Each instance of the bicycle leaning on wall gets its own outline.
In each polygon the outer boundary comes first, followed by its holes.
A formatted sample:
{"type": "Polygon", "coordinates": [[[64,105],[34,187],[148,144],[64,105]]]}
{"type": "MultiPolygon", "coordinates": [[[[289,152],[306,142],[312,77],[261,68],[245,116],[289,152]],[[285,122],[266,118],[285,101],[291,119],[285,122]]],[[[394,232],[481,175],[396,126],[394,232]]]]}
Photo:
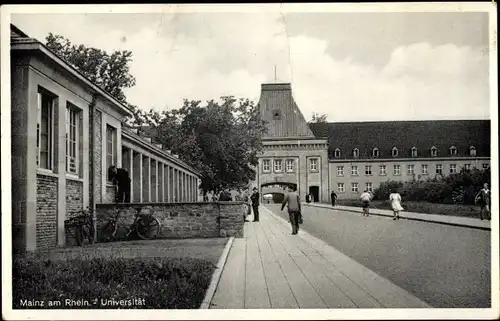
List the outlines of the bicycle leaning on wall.
{"type": "Polygon", "coordinates": [[[92,212],[89,208],[73,213],[77,215],[75,215],[65,221],[66,232],[67,230],[70,236],[72,236],[76,241],[77,246],[81,246],[83,244],[84,240],[88,240],[89,244],[94,243],[94,232],[93,217],[92,212]]]}
{"type": "MultiPolygon", "coordinates": [[[[125,236],[127,239],[135,232],[142,240],[150,240],[156,238],[160,231],[160,224],[159,220],[152,215],[148,214],[141,214],[141,208],[136,209],[134,221],[131,225],[122,224],[128,230],[125,236]]],[[[108,221],[101,230],[101,236],[104,241],[110,241],[115,239],[118,229],[119,225],[119,218],[122,212],[119,208],[115,208],[115,216],[108,221]]]]}

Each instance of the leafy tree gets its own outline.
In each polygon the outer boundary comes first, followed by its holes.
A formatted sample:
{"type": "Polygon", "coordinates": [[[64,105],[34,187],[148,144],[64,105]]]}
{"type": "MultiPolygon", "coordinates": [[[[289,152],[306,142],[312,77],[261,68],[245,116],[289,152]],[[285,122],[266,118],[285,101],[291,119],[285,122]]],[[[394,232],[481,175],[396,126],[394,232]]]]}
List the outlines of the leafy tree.
{"type": "Polygon", "coordinates": [[[326,114],[321,114],[314,112],[313,113],[312,120],[308,123],[327,123],[327,119],[328,115],[326,114]]]}
{"type": "Polygon", "coordinates": [[[50,33],[46,38],[46,46],[62,59],[71,65],[97,85],[109,93],[118,100],[124,103],[126,102],[126,98],[123,92],[123,88],[129,88],[135,85],[135,79],[130,73],[129,64],[132,60],[132,52],[128,51],[115,51],[110,54],[103,50],[82,45],[74,45],[67,39],[62,36],[50,33]]]}
{"type": "Polygon", "coordinates": [[[212,100],[203,104],[199,101],[192,101],[184,100],[183,106],[178,110],[165,111],[161,113],[151,110],[145,117],[150,128],[145,128],[156,142],[170,147],[173,153],[178,154],[180,159],[201,172],[202,178],[201,188],[205,193],[210,191],[217,192],[224,188],[242,188],[255,178],[256,173],[254,168],[258,163],[258,154],[262,149],[261,138],[265,129],[264,123],[261,119],[258,107],[248,99],[237,99],[230,97],[222,97],[220,103],[212,100]]]}

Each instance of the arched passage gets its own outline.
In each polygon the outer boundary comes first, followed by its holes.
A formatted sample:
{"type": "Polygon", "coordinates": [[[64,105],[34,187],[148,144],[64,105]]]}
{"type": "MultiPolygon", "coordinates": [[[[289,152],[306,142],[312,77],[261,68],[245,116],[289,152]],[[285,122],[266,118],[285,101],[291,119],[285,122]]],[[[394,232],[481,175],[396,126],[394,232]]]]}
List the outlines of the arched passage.
{"type": "Polygon", "coordinates": [[[271,183],[266,183],[261,185],[261,189],[262,201],[264,204],[269,203],[281,203],[283,200],[289,186],[294,187],[292,188],[296,189],[298,184],[286,182],[273,182],[271,183]]]}

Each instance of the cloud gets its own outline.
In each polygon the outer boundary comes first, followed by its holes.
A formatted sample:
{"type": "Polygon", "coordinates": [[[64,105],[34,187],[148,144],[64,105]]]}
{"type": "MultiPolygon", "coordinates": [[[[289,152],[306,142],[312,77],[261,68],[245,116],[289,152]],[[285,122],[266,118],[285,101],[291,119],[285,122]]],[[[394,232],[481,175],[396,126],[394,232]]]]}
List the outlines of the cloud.
{"type": "MultiPolygon", "coordinates": [[[[107,21],[106,28],[97,20],[91,20],[83,15],[20,16],[12,20],[23,30],[41,40],[50,31],[64,35],[73,42],[110,50],[130,50],[134,53],[130,72],[138,79],[136,86],[125,91],[129,101],[146,110],[180,107],[183,99],[204,100],[216,99],[225,95],[234,95],[258,100],[261,82],[274,82],[276,65],[278,82],[292,82],[295,100],[308,120],[313,112],[328,113],[330,121],[346,121],[469,118],[489,118],[488,55],[484,48],[450,44],[431,45],[425,41],[402,46],[393,49],[386,65],[382,67],[364,64],[347,55],[345,59],[334,59],[328,51],[329,41],[304,34],[287,35],[286,21],[279,14],[182,14],[159,16],[132,32],[125,32],[120,26],[107,21]]],[[[357,38],[350,41],[374,41],[357,38]]]]}

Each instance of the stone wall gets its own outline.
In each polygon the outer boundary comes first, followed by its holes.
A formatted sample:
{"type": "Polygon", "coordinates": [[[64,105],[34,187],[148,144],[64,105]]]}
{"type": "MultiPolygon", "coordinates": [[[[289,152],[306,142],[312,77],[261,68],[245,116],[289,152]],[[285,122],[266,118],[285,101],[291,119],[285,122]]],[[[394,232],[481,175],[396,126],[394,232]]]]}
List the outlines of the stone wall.
{"type": "MultiPolygon", "coordinates": [[[[157,238],[194,238],[227,237],[233,236],[239,238],[243,237],[243,232],[245,205],[241,202],[202,202],[198,203],[144,203],[122,204],[97,204],[96,208],[97,224],[98,231],[106,224],[110,217],[114,217],[117,207],[121,212],[119,220],[119,225],[131,224],[133,222],[137,209],[140,209],[142,214],[151,214],[159,220],[161,225],[161,231],[157,238]]],[[[126,230],[122,228],[118,230],[118,234],[122,234],[126,230]]]]}
{"type": "Polygon", "coordinates": [[[83,209],[83,182],[80,181],[67,179],[66,182],[66,218],[76,215],[77,212],[83,209]]]}
{"type": "Polygon", "coordinates": [[[47,249],[48,248],[57,246],[57,203],[58,179],[55,177],[37,174],[37,181],[36,224],[36,246],[37,250],[47,249]]]}

